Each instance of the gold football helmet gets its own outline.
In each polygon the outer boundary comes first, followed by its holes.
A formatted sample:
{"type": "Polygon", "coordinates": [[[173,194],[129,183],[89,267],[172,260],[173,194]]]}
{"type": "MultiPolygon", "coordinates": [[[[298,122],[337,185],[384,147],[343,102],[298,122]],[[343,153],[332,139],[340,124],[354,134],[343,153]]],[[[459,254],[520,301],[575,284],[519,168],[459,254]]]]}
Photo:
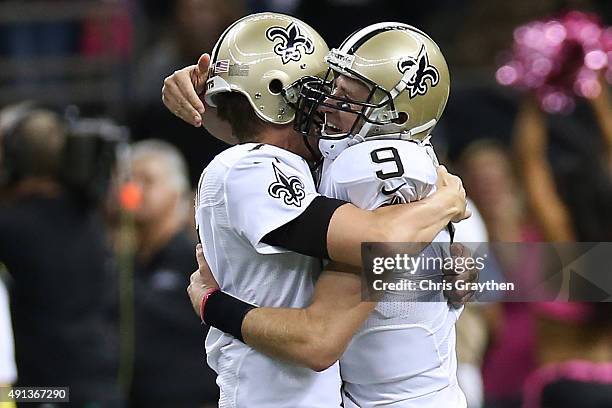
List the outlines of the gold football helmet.
{"type": "Polygon", "coordinates": [[[208,105],[215,106],[215,95],[224,92],[239,92],[246,96],[258,116],[265,121],[276,124],[288,124],[294,120],[301,87],[305,81],[315,79],[320,82],[328,68],[324,60],[329,50],[324,40],[315,30],[297,18],[277,13],[266,12],[247,16],[233,23],[221,36],[213,48],[205,98],[208,105]]]}
{"type": "Polygon", "coordinates": [[[332,49],[325,59],[330,68],[324,84],[313,80],[304,86],[303,95],[307,101],[331,108],[354,113],[357,117],[349,133],[329,135],[323,130],[319,145],[323,154],[329,157],[331,150],[338,150],[367,139],[394,138],[421,141],[428,137],[441,116],[448,99],[450,87],[450,76],[446,62],[438,46],[428,35],[412,26],[400,23],[385,22],[369,26],[354,33],[343,42],[339,49],[332,49]],[[358,101],[336,96],[331,92],[333,76],[340,74],[359,80],[371,90],[366,101],[358,101]]]}

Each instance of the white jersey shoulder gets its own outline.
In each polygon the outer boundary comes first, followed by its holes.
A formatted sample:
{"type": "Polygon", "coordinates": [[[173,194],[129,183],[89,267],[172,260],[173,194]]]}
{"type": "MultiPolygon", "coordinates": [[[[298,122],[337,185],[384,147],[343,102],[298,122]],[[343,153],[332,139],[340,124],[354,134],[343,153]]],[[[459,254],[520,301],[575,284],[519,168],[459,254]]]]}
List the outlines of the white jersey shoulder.
{"type": "Polygon", "coordinates": [[[423,199],[435,190],[437,160],[431,146],[424,146],[414,143],[401,140],[379,140],[356,144],[345,150],[332,162],[327,165],[323,175],[320,190],[322,194],[349,201],[361,208],[368,209],[373,209],[384,205],[411,202],[423,199]]]}
{"type": "Polygon", "coordinates": [[[196,207],[211,205],[221,201],[225,202],[229,224],[238,233],[245,238],[261,253],[274,253],[280,251],[261,242],[262,238],[268,233],[285,224],[300,215],[318,194],[309,166],[304,159],[286,150],[270,145],[249,143],[232,147],[217,156],[204,171],[199,184],[196,207]]]}

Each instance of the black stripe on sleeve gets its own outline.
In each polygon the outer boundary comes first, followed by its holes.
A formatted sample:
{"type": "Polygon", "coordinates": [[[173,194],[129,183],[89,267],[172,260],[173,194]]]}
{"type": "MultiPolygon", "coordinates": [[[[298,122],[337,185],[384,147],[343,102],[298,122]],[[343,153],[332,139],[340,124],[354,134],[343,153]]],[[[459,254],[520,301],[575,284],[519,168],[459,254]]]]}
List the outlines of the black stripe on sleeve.
{"type": "Polygon", "coordinates": [[[327,247],[327,232],[333,213],[341,206],[348,203],[341,200],[321,196],[317,196],[310,204],[299,216],[264,236],[261,241],[269,245],[281,247],[292,251],[306,255],[320,258],[329,259],[327,247]]]}

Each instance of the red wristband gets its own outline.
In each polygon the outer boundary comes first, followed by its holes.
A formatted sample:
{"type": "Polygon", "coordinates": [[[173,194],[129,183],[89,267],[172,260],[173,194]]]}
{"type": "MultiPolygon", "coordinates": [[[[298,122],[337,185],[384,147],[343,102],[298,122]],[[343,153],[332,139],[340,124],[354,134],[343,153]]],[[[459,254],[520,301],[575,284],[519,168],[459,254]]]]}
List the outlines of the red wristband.
{"type": "Polygon", "coordinates": [[[219,288],[211,288],[207,290],[207,291],[204,295],[201,302],[200,307],[200,317],[202,322],[204,322],[204,314],[206,303],[209,297],[214,293],[220,290],[219,288]]]}

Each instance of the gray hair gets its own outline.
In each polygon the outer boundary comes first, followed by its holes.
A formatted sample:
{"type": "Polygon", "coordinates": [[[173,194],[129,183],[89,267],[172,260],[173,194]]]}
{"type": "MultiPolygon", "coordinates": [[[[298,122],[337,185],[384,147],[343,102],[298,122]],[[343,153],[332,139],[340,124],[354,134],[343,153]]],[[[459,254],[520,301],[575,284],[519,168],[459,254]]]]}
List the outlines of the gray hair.
{"type": "Polygon", "coordinates": [[[150,139],[137,142],[131,145],[131,157],[132,161],[143,158],[147,156],[154,155],[160,157],[164,160],[168,170],[172,181],[181,194],[185,194],[190,190],[190,186],[186,163],[180,151],[174,146],[167,142],[156,139],[150,139]]]}

